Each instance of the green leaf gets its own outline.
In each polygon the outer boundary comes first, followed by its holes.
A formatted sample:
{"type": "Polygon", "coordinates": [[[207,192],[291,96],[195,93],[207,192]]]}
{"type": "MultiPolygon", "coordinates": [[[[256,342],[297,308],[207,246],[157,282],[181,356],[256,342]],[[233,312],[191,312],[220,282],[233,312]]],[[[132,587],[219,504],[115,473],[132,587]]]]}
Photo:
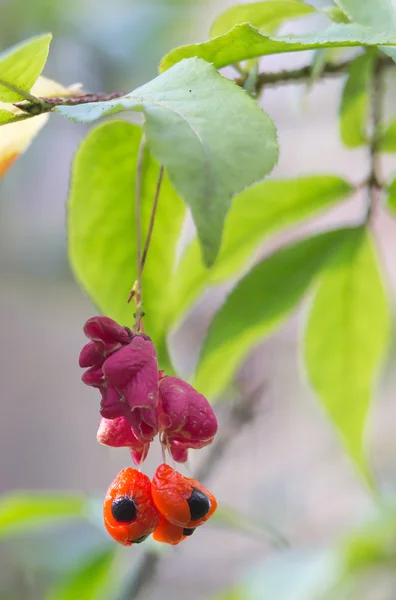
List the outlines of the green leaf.
{"type": "Polygon", "coordinates": [[[217,17],[212,26],[210,32],[211,37],[215,37],[223,34],[230,30],[233,26],[243,23],[249,23],[254,27],[266,33],[273,33],[286,20],[299,18],[316,12],[316,9],[297,0],[266,0],[268,1],[251,3],[233,6],[217,17]]]}
{"type": "Polygon", "coordinates": [[[378,565],[392,564],[396,559],[396,550],[394,541],[396,534],[396,513],[394,504],[387,505],[382,502],[376,507],[379,509],[368,522],[360,524],[359,528],[346,538],[343,543],[340,552],[343,558],[345,573],[358,573],[365,569],[378,565]]]}
{"type": "Polygon", "coordinates": [[[357,23],[371,28],[375,31],[392,32],[396,31],[396,0],[337,0],[337,4],[348,16],[351,20],[357,23]]]}
{"type": "Polygon", "coordinates": [[[319,212],[348,197],[353,190],[350,184],[336,176],[324,175],[297,178],[288,180],[267,180],[252,186],[233,198],[233,202],[225,223],[223,241],[218,258],[211,269],[206,269],[201,261],[198,242],[194,240],[187,248],[180,262],[173,278],[169,298],[168,323],[178,322],[208,286],[212,286],[223,282],[243,269],[247,261],[265,237],[281,229],[319,212]]]}
{"type": "Polygon", "coordinates": [[[0,496],[0,538],[16,535],[31,528],[42,527],[43,523],[50,524],[55,521],[73,518],[83,517],[85,508],[85,498],[81,496],[66,495],[46,493],[16,492],[11,493],[0,496]]]}
{"type": "MultiPolygon", "coordinates": [[[[49,51],[49,47],[52,37],[50,33],[45,35],[34,37],[0,54],[0,81],[9,83],[21,90],[28,93],[41,73],[45,65],[49,51]]],[[[23,98],[19,93],[12,91],[7,87],[0,84],[0,101],[9,103],[19,101],[23,98]]]]}
{"type": "MultiPolygon", "coordinates": [[[[68,233],[69,259],[76,278],[102,312],[124,325],[132,326],[134,309],[132,304],[127,304],[129,293],[136,278],[135,198],[136,166],[138,150],[142,134],[141,128],[125,121],[112,121],[101,125],[90,132],[81,145],[74,160],[68,209],[68,233]]],[[[175,258],[176,247],[185,214],[183,202],[176,195],[165,173],[161,189],[153,235],[143,275],[143,300],[145,313],[144,322],[146,330],[158,347],[160,361],[168,361],[164,343],[164,337],[166,329],[162,307],[166,299],[175,258]]],[[[143,239],[146,237],[160,165],[146,152],[144,163],[142,195],[141,203],[143,239]]]]}
{"type": "Polygon", "coordinates": [[[344,87],[341,101],[340,114],[340,119],[341,137],[345,146],[353,148],[367,143],[367,121],[369,110],[369,93],[370,83],[373,73],[375,53],[369,51],[354,60],[349,69],[349,75],[344,87]]]}
{"type": "Polygon", "coordinates": [[[311,382],[330,418],[343,437],[348,451],[365,477],[370,480],[363,450],[363,434],[373,388],[381,361],[386,350],[390,327],[388,306],[370,233],[362,227],[350,230],[322,274],[310,313],[304,343],[306,365],[311,382]]]}
{"type": "Polygon", "coordinates": [[[312,59],[310,76],[307,84],[308,89],[312,87],[314,83],[315,83],[321,78],[323,71],[328,59],[328,55],[330,50],[326,48],[321,48],[314,51],[312,59]]]}
{"type": "Polygon", "coordinates": [[[396,215],[396,179],[394,180],[393,180],[388,189],[387,207],[388,207],[391,212],[395,215],[396,215]]]}
{"type": "Polygon", "coordinates": [[[317,273],[345,235],[344,230],[325,233],[296,243],[276,252],[256,266],[238,283],[214,318],[203,346],[194,384],[196,388],[205,395],[212,398],[220,394],[230,383],[249,350],[282,323],[302,298],[317,273]]]}
{"type": "Polygon", "coordinates": [[[389,123],[380,136],[378,143],[378,149],[383,152],[389,152],[391,153],[396,152],[396,121],[392,121],[394,122],[389,123]]]}
{"type": "Polygon", "coordinates": [[[110,550],[106,550],[89,557],[86,561],[68,574],[65,579],[56,585],[45,595],[45,600],[75,600],[79,598],[86,600],[109,600],[114,597],[118,589],[118,584],[115,579],[114,564],[116,552],[115,546],[110,550]]]}
{"type": "Polygon", "coordinates": [[[27,114],[25,115],[16,114],[9,112],[9,111],[0,109],[0,125],[8,124],[14,122],[21,121],[31,117],[27,114]]]}
{"type": "Polygon", "coordinates": [[[325,47],[346,47],[359,46],[396,45],[396,30],[391,33],[374,32],[371,28],[361,26],[354,24],[331,24],[327,29],[314,33],[298,36],[267,36],[248,24],[242,24],[234,27],[227,33],[206,42],[182,46],[173,50],[162,59],[160,66],[160,71],[165,71],[181,60],[191,57],[199,57],[219,68],[252,58],[273,54],[314,49],[325,47]]]}
{"type": "Polygon", "coordinates": [[[320,10],[333,21],[336,23],[350,23],[350,19],[348,17],[339,7],[335,6],[330,6],[332,7],[326,7],[320,10]]]}
{"type": "Polygon", "coordinates": [[[278,152],[275,127],[272,121],[250,97],[234,83],[220,76],[214,67],[197,58],[182,62],[142,87],[121,98],[113,101],[57,108],[62,114],[73,119],[88,122],[105,115],[124,110],[143,110],[146,116],[145,131],[152,152],[159,162],[166,166],[169,176],[176,189],[190,206],[201,244],[205,263],[209,265],[213,263],[220,247],[224,220],[230,205],[231,197],[270,172],[277,160],[278,152]]]}
{"type": "MultiPolygon", "coordinates": [[[[360,0],[337,0],[337,4],[348,16],[354,22],[363,26],[371,28],[373,33],[383,34],[393,36],[396,29],[396,0],[366,0],[363,2],[360,0]]],[[[396,61],[396,48],[381,46],[379,49],[396,61]]]]}

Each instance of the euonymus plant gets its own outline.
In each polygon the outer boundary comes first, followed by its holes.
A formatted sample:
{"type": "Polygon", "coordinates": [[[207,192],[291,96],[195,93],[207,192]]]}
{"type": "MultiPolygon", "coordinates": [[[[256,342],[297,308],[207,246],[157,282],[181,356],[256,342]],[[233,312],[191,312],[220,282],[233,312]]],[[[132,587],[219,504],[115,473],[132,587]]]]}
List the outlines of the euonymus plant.
{"type": "Polygon", "coordinates": [[[340,0],[322,11],[323,28],[303,35],[278,35],[282,24],[319,11],[302,0],[269,0],[231,7],[214,21],[207,41],[175,48],[161,60],[157,77],[129,93],[89,93],[75,86],[66,88],[41,76],[52,40],[49,34],[31,39],[0,54],[0,125],[0,175],[4,173],[53,111],[74,122],[93,123],[73,160],[67,212],[68,256],[76,280],[102,313],[125,325],[133,321],[129,300],[135,295],[138,313],[157,349],[160,365],[169,373],[174,372],[167,339],[206,290],[232,279],[236,284],[214,316],[202,346],[192,384],[210,399],[227,398],[226,392],[251,349],[277,329],[305,301],[307,314],[300,346],[306,371],[319,401],[342,438],[344,447],[370,488],[376,488],[364,442],[364,432],[379,373],[388,348],[391,325],[387,286],[371,221],[378,210],[396,211],[396,181],[384,181],[381,170],[381,153],[396,151],[396,122],[383,122],[385,76],[396,69],[396,0],[340,0]],[[347,148],[367,147],[367,167],[356,185],[331,173],[311,175],[282,179],[268,178],[280,154],[275,124],[265,112],[265,89],[304,80],[311,85],[327,77],[344,77],[338,124],[341,139],[347,148]],[[257,262],[254,255],[265,239],[347,201],[364,188],[368,202],[353,226],[342,226],[287,244],[257,262]],[[268,72],[260,65],[262,56],[314,49],[312,65],[288,71],[268,72]],[[179,242],[187,211],[191,212],[197,236],[179,252],[179,242]],[[141,127],[127,120],[129,111],[142,113],[141,127]],[[331,48],[353,49],[347,55],[331,54],[331,48]],[[137,246],[141,261],[136,261],[137,246]]]}

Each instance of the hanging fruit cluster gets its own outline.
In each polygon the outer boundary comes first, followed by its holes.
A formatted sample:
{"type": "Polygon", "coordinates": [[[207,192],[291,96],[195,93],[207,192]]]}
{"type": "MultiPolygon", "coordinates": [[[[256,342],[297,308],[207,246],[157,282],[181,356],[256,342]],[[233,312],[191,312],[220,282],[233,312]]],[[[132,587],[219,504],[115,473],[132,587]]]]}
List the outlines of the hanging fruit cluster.
{"type": "MultiPolygon", "coordinates": [[[[185,381],[159,372],[155,347],[148,335],[141,333],[135,333],[107,317],[93,317],[84,324],[84,332],[90,340],[81,350],[79,362],[81,367],[86,369],[82,377],[83,383],[98,389],[101,396],[100,411],[101,417],[97,437],[101,444],[114,447],[128,447],[135,465],[143,462],[155,437],[159,436],[165,458],[165,451],[169,451],[174,461],[182,463],[188,459],[188,450],[202,448],[212,442],[217,431],[217,419],[207,400],[185,381]]],[[[213,514],[217,507],[216,499],[198,481],[186,477],[163,462],[157,469],[152,481],[143,473],[133,468],[123,469],[108,488],[104,503],[104,521],[106,529],[115,540],[124,545],[143,542],[151,533],[156,541],[175,545],[182,541],[213,514]]]]}

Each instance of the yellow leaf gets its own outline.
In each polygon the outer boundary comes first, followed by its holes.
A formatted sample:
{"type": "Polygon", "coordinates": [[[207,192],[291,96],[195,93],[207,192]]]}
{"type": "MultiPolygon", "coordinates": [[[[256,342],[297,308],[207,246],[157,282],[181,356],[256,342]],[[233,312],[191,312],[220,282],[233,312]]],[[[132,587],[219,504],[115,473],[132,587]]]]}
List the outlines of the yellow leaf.
{"type": "MultiPolygon", "coordinates": [[[[17,157],[27,149],[34,137],[46,123],[49,117],[49,113],[31,117],[12,104],[4,103],[0,103],[0,123],[7,123],[1,126],[0,147],[0,178],[6,173],[17,157]]],[[[38,97],[68,97],[77,95],[82,92],[80,84],[75,84],[69,87],[65,87],[58,83],[44,77],[39,77],[31,90],[31,94],[38,97]]]]}

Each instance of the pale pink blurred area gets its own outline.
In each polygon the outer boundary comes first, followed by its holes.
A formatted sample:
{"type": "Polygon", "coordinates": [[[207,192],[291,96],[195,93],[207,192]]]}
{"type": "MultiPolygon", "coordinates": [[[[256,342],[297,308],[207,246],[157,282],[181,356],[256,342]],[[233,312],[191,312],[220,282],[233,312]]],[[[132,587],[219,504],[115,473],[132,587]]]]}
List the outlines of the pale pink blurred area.
{"type": "MultiPolygon", "coordinates": [[[[2,393],[1,430],[0,493],[15,489],[69,490],[102,496],[117,472],[132,463],[127,449],[106,448],[95,442],[99,416],[97,391],[82,385],[78,357],[85,340],[81,326],[97,311],[72,279],[66,263],[65,207],[72,156],[88,128],[65,121],[55,114],[24,156],[17,161],[0,185],[0,377],[2,393]]],[[[304,307],[291,316],[286,325],[252,350],[237,379],[242,394],[259,393],[256,418],[230,441],[223,458],[214,467],[205,485],[223,502],[280,530],[293,546],[330,545],[370,509],[370,499],[307,383],[299,351],[305,316],[304,307]]],[[[162,40],[157,53],[150,45],[156,32],[145,38],[142,31],[132,50],[126,41],[117,48],[110,33],[116,40],[124,13],[113,11],[107,27],[93,16],[109,9],[107,2],[93,8],[90,2],[84,2],[83,19],[77,27],[73,5],[62,7],[65,29],[61,22],[46,74],[66,84],[81,80],[91,90],[130,88],[155,76],[155,66],[162,53],[183,42],[206,39],[210,22],[231,0],[194,3],[182,18],[177,2],[167,8],[179,12],[180,24],[162,40]],[[112,71],[113,59],[122,64],[116,74],[112,71]],[[105,32],[105,51],[100,49],[100,36],[105,32]],[[125,57],[134,50],[130,65],[125,57]]],[[[341,143],[337,116],[344,77],[319,82],[309,91],[304,83],[266,90],[260,103],[276,123],[279,132],[280,160],[271,177],[284,178],[313,174],[337,174],[358,185],[368,174],[366,149],[348,150],[341,143]]],[[[162,559],[156,580],[146,598],[201,599],[236,581],[245,567],[277,551],[265,539],[207,526],[162,559]],[[164,597],[164,588],[173,592],[164,597]]],[[[393,341],[372,411],[367,438],[377,477],[383,487],[393,487],[396,476],[395,346],[393,341]]],[[[181,376],[188,377],[194,369],[200,345],[213,313],[221,305],[229,284],[206,293],[169,343],[181,376]]],[[[362,221],[368,203],[363,190],[345,203],[312,221],[265,242],[256,259],[287,241],[329,228],[362,221]]],[[[396,291],[396,221],[382,205],[375,216],[375,235],[388,285],[392,313],[396,291]]],[[[135,2],[134,22],[127,2],[118,2],[137,31],[145,26],[149,5],[159,21],[167,3],[155,3],[135,2]]],[[[262,61],[262,70],[282,70],[309,64],[311,52],[269,57],[262,61]]],[[[388,180],[396,173],[396,154],[383,156],[383,177],[388,180]]],[[[158,445],[152,449],[143,468],[150,476],[161,459],[158,445]]],[[[208,449],[194,453],[187,468],[193,471],[208,449]]],[[[33,32],[26,26],[26,33],[16,29],[13,43],[33,32]]],[[[293,31],[307,31],[307,23],[293,24],[293,31]]],[[[390,91],[395,89],[395,80],[388,81],[390,91]]],[[[126,23],[121,34],[128,39],[126,23]]],[[[385,109],[392,115],[390,100],[385,109]]]]}

